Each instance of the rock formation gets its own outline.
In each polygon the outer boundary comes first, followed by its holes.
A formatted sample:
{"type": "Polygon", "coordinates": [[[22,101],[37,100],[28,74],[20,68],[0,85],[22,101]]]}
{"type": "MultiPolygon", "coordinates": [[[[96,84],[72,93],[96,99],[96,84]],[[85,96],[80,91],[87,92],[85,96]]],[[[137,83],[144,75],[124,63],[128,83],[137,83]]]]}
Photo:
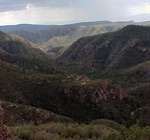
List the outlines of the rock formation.
{"type": "Polygon", "coordinates": [[[8,129],[3,123],[3,117],[4,113],[2,107],[1,106],[1,102],[0,105],[0,140],[14,140],[11,134],[8,129]]]}

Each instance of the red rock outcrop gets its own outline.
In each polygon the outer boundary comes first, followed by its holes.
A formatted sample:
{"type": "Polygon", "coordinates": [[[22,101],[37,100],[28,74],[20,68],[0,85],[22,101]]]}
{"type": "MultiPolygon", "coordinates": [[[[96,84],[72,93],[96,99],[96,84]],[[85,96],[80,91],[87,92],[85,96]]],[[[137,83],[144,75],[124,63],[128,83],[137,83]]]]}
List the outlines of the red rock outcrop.
{"type": "Polygon", "coordinates": [[[1,102],[0,105],[0,140],[14,140],[12,136],[7,127],[7,125],[6,127],[3,123],[3,117],[4,113],[2,107],[1,106],[1,102]]]}
{"type": "Polygon", "coordinates": [[[106,81],[102,81],[104,82],[100,82],[99,84],[80,86],[67,87],[63,89],[63,91],[67,97],[74,97],[74,99],[78,100],[78,101],[83,103],[87,101],[87,99],[91,101],[93,103],[98,103],[102,101],[108,101],[117,100],[115,99],[123,100],[125,98],[129,98],[127,93],[123,91],[123,89],[119,87],[117,87],[113,85],[106,81]]]}

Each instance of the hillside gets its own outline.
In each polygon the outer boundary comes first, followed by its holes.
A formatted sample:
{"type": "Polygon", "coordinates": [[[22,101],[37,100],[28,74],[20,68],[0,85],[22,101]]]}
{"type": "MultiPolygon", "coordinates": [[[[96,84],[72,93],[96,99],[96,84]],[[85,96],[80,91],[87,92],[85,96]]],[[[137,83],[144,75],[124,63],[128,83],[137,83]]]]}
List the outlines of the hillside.
{"type": "Polygon", "coordinates": [[[58,57],[59,56],[74,42],[80,38],[87,36],[89,36],[101,34],[118,30],[122,28],[127,25],[132,24],[134,23],[132,22],[125,22],[119,23],[120,22],[116,23],[111,23],[97,24],[99,23],[92,25],[87,25],[81,24],[75,31],[71,33],[66,35],[67,36],[54,37],[52,38],[42,46],[46,50],[53,56],[53,55],[58,57]],[[55,51],[55,50],[60,47],[62,47],[57,51],[55,51]]]}
{"type": "MultiPolygon", "coordinates": [[[[107,137],[111,133],[115,139],[122,136],[122,132],[130,134],[131,129],[139,130],[139,126],[126,129],[136,123],[144,126],[149,125],[149,103],[150,99],[149,95],[150,63],[150,38],[150,27],[138,26],[130,25],[114,32],[88,37],[84,37],[76,41],[57,59],[57,61],[51,59],[50,55],[40,47],[27,41],[20,37],[6,33],[0,32],[0,99],[5,112],[4,123],[9,126],[13,136],[17,139],[49,139],[50,136],[53,139],[81,139],[106,139],[111,140],[112,136],[107,137]]],[[[145,127],[138,132],[143,135],[145,134],[145,127]]],[[[128,134],[124,136],[128,138],[128,134]]]]}
{"type": "Polygon", "coordinates": [[[57,59],[62,62],[70,64],[74,64],[75,67],[80,69],[85,68],[89,68],[86,70],[105,70],[122,69],[126,69],[137,65],[143,62],[147,62],[150,58],[149,51],[150,53],[149,42],[150,42],[149,38],[150,34],[149,35],[150,27],[138,26],[131,25],[124,28],[118,31],[112,33],[108,33],[106,34],[82,38],[77,41],[65,52],[57,59]]]}
{"type": "Polygon", "coordinates": [[[132,21],[122,22],[99,21],[98,21],[96,22],[86,22],[73,24],[67,25],[32,25],[28,24],[9,26],[1,26],[0,28],[2,31],[9,32],[12,34],[14,34],[24,38],[25,39],[33,43],[40,45],[54,58],[60,56],[63,52],[69,48],[71,44],[77,40],[82,37],[96,35],[109,32],[115,31],[120,29],[128,25],[135,24],[133,25],[138,25],[149,26],[150,24],[150,22],[137,22],[137,23],[132,21]]]}
{"type": "MultiPolygon", "coordinates": [[[[70,45],[75,41],[80,38],[84,36],[95,35],[107,32],[114,31],[123,27],[130,24],[134,24],[135,23],[131,21],[127,22],[118,22],[114,23],[109,21],[98,21],[94,22],[84,22],[72,24],[64,25],[32,25],[28,24],[14,25],[4,26],[0,26],[0,30],[6,32],[17,35],[31,42],[39,45],[43,45],[44,48],[49,51],[55,55],[56,52],[51,51],[52,48],[62,47],[65,46],[66,47],[70,45]]],[[[64,51],[63,48],[60,49],[62,49],[58,54],[63,52],[64,51]]]]}
{"type": "Polygon", "coordinates": [[[51,73],[55,73],[58,69],[57,68],[56,70],[57,66],[55,63],[45,51],[40,48],[40,47],[25,40],[24,39],[17,36],[0,32],[0,61],[1,61],[12,64],[17,65],[24,68],[29,70],[33,70],[39,72],[51,73]]]}
{"type": "MultiPolygon", "coordinates": [[[[0,99],[6,101],[12,102],[13,103],[29,105],[47,110],[59,114],[70,117],[77,121],[82,122],[89,122],[90,120],[105,117],[109,119],[117,120],[121,123],[129,124],[123,120],[127,117],[123,111],[120,115],[118,108],[116,111],[116,106],[121,106],[119,107],[124,108],[128,107],[124,104],[131,104],[131,100],[126,93],[120,88],[113,85],[108,82],[101,79],[99,80],[92,80],[87,77],[81,75],[75,74],[71,75],[64,67],[63,69],[54,62],[45,52],[36,45],[30,43],[19,37],[1,32],[0,37],[0,78],[0,99]],[[113,110],[118,114],[110,113],[109,114],[108,110],[113,110]],[[97,109],[98,114],[94,113],[97,109]],[[100,108],[105,105],[104,109],[100,108]],[[89,114],[89,111],[93,113],[89,114]],[[125,97],[126,101],[123,100],[125,97]],[[115,103],[119,101],[119,103],[115,103]]],[[[129,112],[134,108],[128,108],[129,112]]]]}
{"type": "Polygon", "coordinates": [[[39,123],[44,123],[51,122],[55,123],[60,122],[66,123],[68,122],[72,123],[75,122],[71,119],[54,113],[50,111],[48,111],[38,108],[26,105],[17,104],[9,102],[3,101],[2,102],[2,106],[5,113],[3,122],[9,126],[15,126],[19,125],[28,124],[32,122],[33,124],[37,125],[39,123]]]}
{"type": "Polygon", "coordinates": [[[88,64],[88,67],[95,67],[99,65],[104,68],[111,68],[115,67],[122,68],[127,68],[149,60],[150,59],[149,52],[150,51],[149,44],[149,35],[150,27],[137,26],[131,25],[133,26],[128,26],[116,32],[104,34],[105,35],[100,35],[82,38],[75,42],[60,58],[61,60],[72,63],[78,63],[80,66],[80,62],[83,67],[84,67],[84,62],[87,62],[88,60],[93,61],[95,61],[94,65],[91,63],[88,64]],[[140,57],[142,59],[136,59],[136,56],[140,57]]]}
{"type": "Polygon", "coordinates": [[[80,38],[88,36],[91,36],[105,33],[110,32],[116,31],[128,25],[138,25],[149,26],[150,24],[150,22],[136,22],[138,23],[131,21],[127,21],[129,22],[99,22],[87,23],[79,23],[75,25],[80,25],[76,30],[70,33],[65,36],[57,36],[52,38],[46,42],[43,46],[44,49],[49,52],[52,57],[58,57],[66,50],[77,40],[80,38]]]}
{"type": "Polygon", "coordinates": [[[26,40],[27,40],[38,45],[40,45],[40,41],[38,36],[37,38],[37,34],[36,36],[35,32],[33,32],[26,30],[16,30],[14,31],[9,31],[9,33],[19,36],[25,39],[26,40]]]}
{"type": "Polygon", "coordinates": [[[132,117],[129,115],[131,110],[135,109],[137,103],[132,99],[129,98],[126,92],[125,92],[120,88],[110,84],[108,82],[101,80],[94,81],[87,78],[79,75],[71,76],[66,77],[66,75],[50,74],[52,75],[41,74],[27,73],[29,72],[19,69],[17,66],[9,65],[5,63],[0,70],[1,71],[0,76],[1,76],[0,83],[0,99],[3,100],[15,103],[30,105],[38,108],[42,108],[53,112],[59,114],[70,117],[77,121],[84,122],[88,122],[93,119],[104,118],[102,117],[115,120],[121,123],[128,124],[128,122],[124,122],[125,118],[132,117]],[[116,107],[124,109],[121,113],[116,107]],[[125,113],[128,109],[129,114],[125,113]],[[100,113],[94,113],[95,111],[100,113]],[[94,112],[91,114],[88,112],[94,112]]]}
{"type": "Polygon", "coordinates": [[[57,36],[64,36],[74,31],[75,29],[76,31],[77,26],[67,25],[55,25],[51,26],[48,26],[48,27],[44,29],[40,29],[35,32],[32,32],[32,30],[29,31],[25,29],[19,30],[9,31],[9,33],[17,35],[24,38],[25,39],[31,42],[39,45],[43,45],[44,44],[50,39],[57,36]]]}
{"type": "Polygon", "coordinates": [[[150,67],[149,63],[150,57],[150,48],[149,46],[150,42],[149,37],[150,39],[150,27],[139,26],[131,25],[124,28],[118,31],[101,35],[94,36],[81,38],[71,45],[71,47],[61,55],[58,59],[59,63],[68,67],[70,67],[72,72],[76,72],[82,74],[87,75],[93,78],[100,78],[110,80],[114,84],[116,84],[124,88],[128,92],[139,100],[144,103],[144,101],[149,102],[149,86],[143,86],[149,83],[150,77],[150,67]]]}

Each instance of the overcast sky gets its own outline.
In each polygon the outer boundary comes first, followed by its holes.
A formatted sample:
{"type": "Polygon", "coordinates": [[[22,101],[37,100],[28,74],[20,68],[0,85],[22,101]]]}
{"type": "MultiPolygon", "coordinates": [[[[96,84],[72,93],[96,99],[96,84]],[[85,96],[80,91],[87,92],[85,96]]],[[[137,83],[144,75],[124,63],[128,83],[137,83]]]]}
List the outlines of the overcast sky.
{"type": "MultiPolygon", "coordinates": [[[[150,13],[150,0],[0,0],[0,25],[5,25],[20,24],[24,23],[35,24],[62,24],[79,22],[84,21],[96,21],[109,20],[113,21],[130,20],[135,19],[142,20],[142,15],[149,15],[150,13]],[[140,16],[136,16],[136,15],[140,15],[140,16]],[[141,16],[141,19],[139,17],[141,16]]],[[[150,19],[146,19],[146,20],[150,20],[150,19]]]]}

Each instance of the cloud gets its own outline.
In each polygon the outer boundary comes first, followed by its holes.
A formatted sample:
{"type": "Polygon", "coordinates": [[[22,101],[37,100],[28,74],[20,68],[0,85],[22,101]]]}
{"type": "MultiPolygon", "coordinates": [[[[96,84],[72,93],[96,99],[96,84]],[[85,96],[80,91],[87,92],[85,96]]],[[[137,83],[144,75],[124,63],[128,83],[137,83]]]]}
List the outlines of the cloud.
{"type": "Polygon", "coordinates": [[[81,19],[79,18],[85,15],[82,15],[82,11],[79,9],[75,9],[67,7],[53,7],[55,8],[47,7],[37,7],[32,4],[27,4],[24,10],[14,11],[0,12],[0,24],[3,25],[9,25],[21,23],[39,24],[57,24],[62,23],[71,22],[78,18],[80,21],[81,19]]]}
{"type": "Polygon", "coordinates": [[[59,7],[71,7],[76,5],[76,2],[74,2],[79,0],[73,0],[75,1],[69,0],[0,0],[0,11],[2,12],[7,11],[11,11],[24,10],[26,7],[26,5],[31,4],[35,5],[37,7],[52,7],[50,8],[59,7]]]}
{"type": "Polygon", "coordinates": [[[146,13],[150,13],[150,4],[149,0],[106,0],[54,0],[0,0],[0,25],[13,24],[27,23],[34,24],[57,24],[70,23],[84,21],[105,20],[109,20],[113,21],[124,20],[129,19],[130,16],[140,14],[146,13]]]}
{"type": "Polygon", "coordinates": [[[131,6],[130,9],[130,10],[132,14],[133,15],[146,14],[150,14],[150,3],[143,3],[145,4],[135,6],[131,6]]]}
{"type": "Polygon", "coordinates": [[[110,20],[114,21],[118,20],[122,20],[126,19],[126,16],[130,15],[130,13],[128,9],[128,5],[124,5],[126,4],[122,3],[122,1],[116,0],[111,0],[107,1],[101,0],[88,0],[88,5],[85,5],[84,8],[86,11],[85,13],[89,13],[87,15],[93,20],[97,19],[98,20],[110,20]]]}

